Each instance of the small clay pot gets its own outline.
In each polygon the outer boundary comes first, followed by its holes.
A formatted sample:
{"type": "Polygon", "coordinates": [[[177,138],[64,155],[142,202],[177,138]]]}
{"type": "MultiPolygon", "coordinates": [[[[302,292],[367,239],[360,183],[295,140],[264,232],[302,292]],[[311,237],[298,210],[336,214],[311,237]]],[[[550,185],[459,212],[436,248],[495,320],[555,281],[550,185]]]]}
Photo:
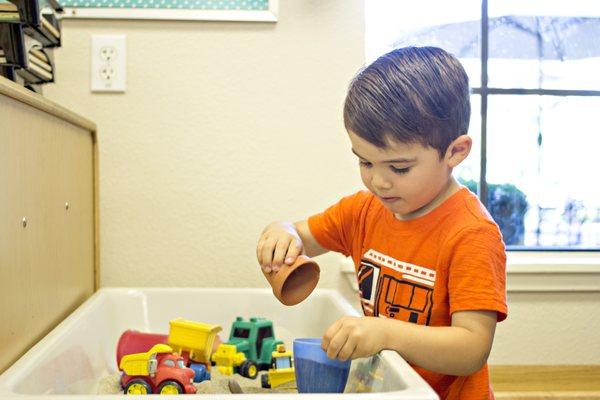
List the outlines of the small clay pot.
{"type": "Polygon", "coordinates": [[[320,273],[320,269],[317,263],[310,258],[304,255],[299,255],[293,265],[283,264],[278,271],[272,271],[269,273],[262,271],[271,286],[276,297],[282,304],[290,306],[295,305],[307,298],[317,285],[320,273]]]}

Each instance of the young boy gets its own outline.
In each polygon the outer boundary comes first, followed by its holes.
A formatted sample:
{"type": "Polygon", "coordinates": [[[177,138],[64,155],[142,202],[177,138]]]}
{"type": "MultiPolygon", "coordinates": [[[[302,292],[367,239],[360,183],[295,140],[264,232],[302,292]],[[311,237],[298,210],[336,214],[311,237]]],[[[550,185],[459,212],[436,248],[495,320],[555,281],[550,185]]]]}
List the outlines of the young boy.
{"type": "Polygon", "coordinates": [[[505,289],[505,249],[499,229],[476,196],[460,185],[452,176],[452,170],[468,156],[473,141],[467,136],[470,114],[468,78],[458,59],[437,47],[410,47],[395,50],[381,57],[360,72],[351,83],[344,105],[344,122],[355,154],[359,160],[361,178],[368,190],[348,196],[321,213],[299,222],[275,222],[266,227],[257,244],[257,259],[265,271],[276,270],[284,263],[291,264],[300,252],[315,257],[329,250],[353,257],[365,318],[343,317],[328,328],[323,337],[323,348],[329,357],[343,360],[370,356],[384,349],[395,350],[416,369],[443,399],[493,399],[486,362],[493,342],[496,324],[507,317],[505,289]]]}

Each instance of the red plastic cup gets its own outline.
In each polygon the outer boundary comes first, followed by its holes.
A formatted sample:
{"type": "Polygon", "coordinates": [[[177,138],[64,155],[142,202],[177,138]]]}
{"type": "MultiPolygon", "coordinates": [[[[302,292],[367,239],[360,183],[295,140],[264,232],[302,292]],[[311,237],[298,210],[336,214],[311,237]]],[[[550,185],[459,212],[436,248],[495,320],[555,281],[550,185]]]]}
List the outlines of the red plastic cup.
{"type": "Polygon", "coordinates": [[[168,335],[164,334],[145,333],[134,330],[126,330],[121,336],[118,341],[116,354],[117,364],[118,367],[123,356],[130,354],[146,352],[152,348],[155,344],[167,344],[168,335]]]}

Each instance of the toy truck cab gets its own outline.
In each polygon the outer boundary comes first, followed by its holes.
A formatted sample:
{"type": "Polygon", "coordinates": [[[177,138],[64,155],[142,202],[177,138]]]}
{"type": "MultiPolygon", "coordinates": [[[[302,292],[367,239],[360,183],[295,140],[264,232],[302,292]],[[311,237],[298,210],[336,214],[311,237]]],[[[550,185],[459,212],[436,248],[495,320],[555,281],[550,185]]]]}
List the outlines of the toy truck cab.
{"type": "Polygon", "coordinates": [[[283,341],[275,339],[272,321],[263,318],[255,317],[250,318],[249,321],[244,321],[242,317],[237,317],[233,324],[227,344],[235,345],[239,351],[244,353],[247,359],[255,362],[259,370],[266,370],[271,366],[272,354],[276,349],[278,344],[283,344],[283,341]]]}
{"type": "Polygon", "coordinates": [[[282,344],[277,346],[277,350],[272,353],[272,368],[265,374],[261,375],[261,386],[264,388],[273,388],[295,380],[295,372],[293,364],[292,353],[291,351],[287,351],[284,345],[282,344]]]}
{"type": "Polygon", "coordinates": [[[131,354],[122,357],[119,367],[123,372],[121,379],[121,386],[126,394],[179,394],[183,393],[190,394],[196,393],[196,389],[193,383],[194,371],[186,367],[183,357],[174,354],[170,346],[163,344],[157,344],[151,348],[148,352],[131,354]]]}

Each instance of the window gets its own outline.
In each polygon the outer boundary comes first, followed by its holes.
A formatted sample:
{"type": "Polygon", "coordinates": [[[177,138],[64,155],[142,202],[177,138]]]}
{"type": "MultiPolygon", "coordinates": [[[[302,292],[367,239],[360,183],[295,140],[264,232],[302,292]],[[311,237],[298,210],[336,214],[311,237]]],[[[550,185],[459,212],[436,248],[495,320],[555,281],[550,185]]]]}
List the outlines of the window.
{"type": "Polygon", "coordinates": [[[463,64],[470,78],[472,111],[469,133],[474,139],[474,147],[470,157],[454,172],[461,182],[478,194],[500,227],[507,245],[510,250],[600,250],[600,184],[597,175],[600,170],[600,124],[596,123],[600,107],[600,11],[600,2],[592,0],[462,0],[455,1],[429,0],[408,3],[395,0],[366,0],[366,54],[368,63],[394,48],[412,45],[441,47],[457,56],[463,64]]]}
{"type": "Polygon", "coordinates": [[[260,356],[262,349],[262,344],[264,339],[268,339],[274,337],[273,331],[271,326],[266,326],[268,327],[261,327],[258,331],[256,343],[256,352],[258,356],[260,356]]]}
{"type": "Polygon", "coordinates": [[[175,366],[175,362],[172,360],[168,359],[164,361],[163,360],[163,365],[170,367],[174,367],[175,366]]]}
{"type": "Polygon", "coordinates": [[[284,369],[291,368],[292,366],[290,357],[278,357],[276,358],[275,359],[275,369],[284,369]]]}
{"type": "Polygon", "coordinates": [[[237,328],[234,330],[234,334],[233,337],[236,338],[245,339],[249,338],[250,332],[250,330],[246,328],[237,328]]]}

